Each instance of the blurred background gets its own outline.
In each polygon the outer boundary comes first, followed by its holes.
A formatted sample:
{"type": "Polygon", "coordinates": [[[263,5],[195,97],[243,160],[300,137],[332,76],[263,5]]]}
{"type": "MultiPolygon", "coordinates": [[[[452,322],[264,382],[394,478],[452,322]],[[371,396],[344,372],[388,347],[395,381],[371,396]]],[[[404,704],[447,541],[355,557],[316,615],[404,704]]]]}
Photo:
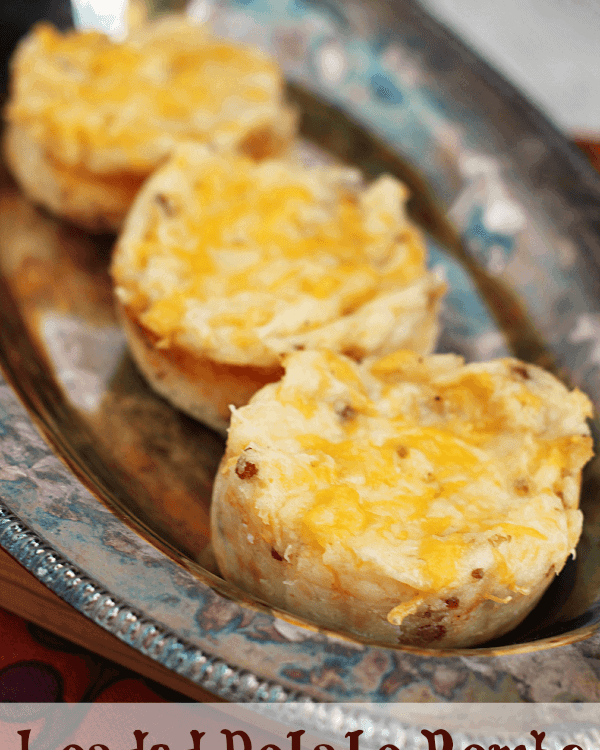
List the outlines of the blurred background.
{"type": "Polygon", "coordinates": [[[572,133],[600,133],[600,3],[596,0],[466,0],[424,0],[421,4],[451,29],[517,86],[562,129],[572,133]]]}
{"type": "MultiPolygon", "coordinates": [[[[564,131],[583,136],[600,132],[600,5],[597,0],[444,0],[420,0],[423,6],[461,37],[517,86],[564,131]]],[[[5,62],[16,41],[37,18],[46,17],[62,28],[73,20],[77,26],[98,28],[118,37],[126,32],[128,0],[71,0],[29,0],[25,3],[10,3],[5,0],[0,6],[0,49],[5,62]]],[[[183,2],[173,0],[170,4],[181,7],[183,2]]],[[[5,69],[1,86],[5,86],[5,69]]]]}
{"type": "MultiPolygon", "coordinates": [[[[471,0],[421,0],[421,4],[484,57],[518,87],[563,130],[576,134],[600,133],[600,3],[596,0],[471,0]]],[[[125,31],[127,0],[73,0],[74,19],[77,25],[101,28],[118,36],[125,31]]]]}

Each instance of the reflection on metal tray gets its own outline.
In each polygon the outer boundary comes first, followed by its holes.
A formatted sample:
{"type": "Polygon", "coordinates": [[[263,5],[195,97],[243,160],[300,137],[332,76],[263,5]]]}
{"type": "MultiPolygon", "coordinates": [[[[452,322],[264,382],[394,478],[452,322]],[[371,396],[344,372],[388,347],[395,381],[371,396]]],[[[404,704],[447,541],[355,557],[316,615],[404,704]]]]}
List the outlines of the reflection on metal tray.
{"type": "MultiPolygon", "coordinates": [[[[582,496],[585,525],[576,560],[570,563],[526,622],[495,645],[452,652],[382,648],[318,629],[251,599],[217,577],[210,555],[208,517],[212,478],[224,449],[220,437],[177,412],[151,392],[131,365],[114,314],[107,270],[113,238],[94,238],[43,213],[23,198],[5,173],[0,180],[0,357],[7,377],[42,432],[73,473],[61,466],[37,436],[6,385],[0,385],[0,446],[5,458],[0,474],[0,543],[55,590],[120,637],[217,694],[232,699],[278,699],[305,694],[321,700],[537,700],[598,700],[600,688],[593,665],[598,636],[576,644],[595,632],[600,617],[598,463],[589,466],[582,496]],[[561,678],[549,681],[550,646],[560,646],[561,678]],[[65,560],[52,563],[50,548],[65,560]]],[[[411,211],[430,236],[431,261],[449,281],[440,348],[459,352],[469,359],[486,359],[512,351],[521,358],[545,365],[600,401],[600,308],[594,288],[599,278],[591,209],[600,205],[598,181],[555,132],[508,87],[411,3],[382,4],[286,4],[283,0],[195,4],[219,32],[264,45],[278,56],[291,78],[290,96],[301,107],[303,135],[311,158],[337,158],[359,166],[370,176],[388,171],[406,181],[412,189],[411,211]]]]}

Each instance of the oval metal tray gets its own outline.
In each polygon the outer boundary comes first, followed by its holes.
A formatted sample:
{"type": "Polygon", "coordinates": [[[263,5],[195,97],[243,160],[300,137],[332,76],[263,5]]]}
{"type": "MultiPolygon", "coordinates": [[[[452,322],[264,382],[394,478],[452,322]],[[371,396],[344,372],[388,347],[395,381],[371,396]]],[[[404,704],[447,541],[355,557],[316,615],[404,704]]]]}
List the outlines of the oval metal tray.
{"type": "MultiPolygon", "coordinates": [[[[8,382],[0,381],[0,544],[66,601],[129,644],[222,698],[239,701],[275,701],[310,698],[320,701],[597,701],[600,697],[598,671],[600,600],[597,460],[588,466],[582,496],[585,525],[576,560],[569,563],[527,622],[497,643],[453,652],[384,647],[318,628],[252,599],[219,579],[211,562],[207,523],[211,481],[224,445],[215,434],[179,414],[149,391],[129,360],[114,316],[107,267],[113,238],[92,238],[30,206],[4,172],[0,182],[0,360],[8,382]]],[[[279,58],[289,78],[289,94],[301,109],[306,158],[336,158],[358,165],[371,177],[386,170],[404,179],[412,189],[411,211],[430,237],[431,261],[450,282],[439,349],[461,352],[468,359],[485,359],[511,352],[545,366],[600,400],[600,305],[597,292],[600,275],[600,180],[582,158],[520,95],[417,6],[407,1],[359,3],[205,0],[192,6],[222,34],[265,46],[279,58]]]]}

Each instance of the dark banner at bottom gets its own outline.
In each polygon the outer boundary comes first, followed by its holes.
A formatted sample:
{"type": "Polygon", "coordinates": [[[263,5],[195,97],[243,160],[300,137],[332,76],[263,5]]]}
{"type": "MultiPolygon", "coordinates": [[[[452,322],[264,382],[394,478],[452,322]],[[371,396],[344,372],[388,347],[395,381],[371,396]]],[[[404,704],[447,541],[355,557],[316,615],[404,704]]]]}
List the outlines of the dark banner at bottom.
{"type": "Polygon", "coordinates": [[[600,707],[596,704],[397,704],[384,706],[361,704],[318,704],[309,702],[284,704],[45,704],[0,703],[0,750],[598,750],[600,746],[600,707]]]}

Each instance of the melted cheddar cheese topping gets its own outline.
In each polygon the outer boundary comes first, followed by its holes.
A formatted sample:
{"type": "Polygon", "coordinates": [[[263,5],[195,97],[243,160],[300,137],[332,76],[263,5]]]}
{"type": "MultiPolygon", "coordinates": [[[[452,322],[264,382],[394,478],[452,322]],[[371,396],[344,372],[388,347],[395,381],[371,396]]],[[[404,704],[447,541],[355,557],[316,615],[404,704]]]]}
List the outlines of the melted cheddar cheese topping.
{"type": "Polygon", "coordinates": [[[34,137],[45,145],[59,167],[86,168],[99,173],[144,170],[156,166],[178,143],[189,140],[235,146],[247,135],[268,126],[277,129],[276,121],[288,118],[282,107],[283,81],[276,63],[257,49],[239,45],[211,36],[204,28],[182,17],[171,17],[133,32],[127,40],[119,43],[96,31],[70,31],[61,33],[48,24],[38,24],[19,48],[14,61],[11,100],[6,112],[7,120],[26,126],[34,137]]]}
{"type": "MultiPolygon", "coordinates": [[[[589,399],[577,390],[570,392],[552,376],[538,368],[509,359],[465,365],[457,355],[420,356],[406,351],[357,364],[330,352],[302,352],[286,357],[286,375],[280,383],[267,386],[233,415],[230,438],[241,451],[251,446],[266,490],[255,503],[259,516],[279,534],[295,538],[298,545],[310,545],[334,569],[350,556],[362,571],[370,568],[413,587],[415,595],[449,591],[485,575],[492,575],[508,593],[525,593],[554,563],[559,569],[578,541],[582,516],[577,508],[580,470],[593,453],[586,418],[592,414],[589,399]]],[[[402,604],[394,622],[414,610],[414,604],[402,604]]]]}
{"type": "Polygon", "coordinates": [[[361,186],[358,172],[348,168],[326,167],[307,168],[290,159],[255,162],[237,154],[216,154],[202,148],[188,146],[179,150],[171,161],[144,187],[144,200],[135,208],[118,249],[113,270],[120,298],[167,347],[172,341],[203,351],[216,360],[242,364],[275,364],[281,352],[317,346],[375,351],[395,346],[395,336],[408,337],[421,325],[428,329],[414,348],[428,350],[434,337],[436,303],[444,287],[427,269],[424,242],[405,216],[406,188],[390,176],[381,177],[367,189],[361,186]],[[409,329],[403,331],[397,322],[404,316],[409,329]]]}

